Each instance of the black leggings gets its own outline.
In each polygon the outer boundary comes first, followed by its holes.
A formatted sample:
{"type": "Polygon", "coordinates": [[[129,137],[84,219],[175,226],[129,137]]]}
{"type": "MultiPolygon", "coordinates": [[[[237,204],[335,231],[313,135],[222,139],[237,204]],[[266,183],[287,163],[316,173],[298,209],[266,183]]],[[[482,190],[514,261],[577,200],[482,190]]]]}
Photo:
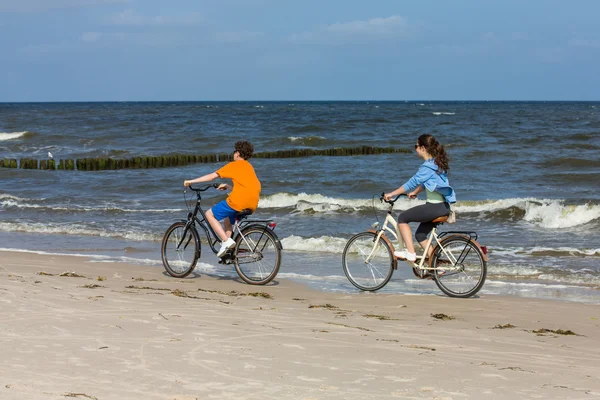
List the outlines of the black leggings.
{"type": "Polygon", "coordinates": [[[415,237],[419,243],[426,240],[428,235],[433,229],[434,225],[431,221],[441,216],[449,215],[450,211],[450,207],[448,203],[444,202],[445,203],[428,203],[411,208],[401,213],[398,218],[398,223],[421,222],[415,233],[415,237]]]}

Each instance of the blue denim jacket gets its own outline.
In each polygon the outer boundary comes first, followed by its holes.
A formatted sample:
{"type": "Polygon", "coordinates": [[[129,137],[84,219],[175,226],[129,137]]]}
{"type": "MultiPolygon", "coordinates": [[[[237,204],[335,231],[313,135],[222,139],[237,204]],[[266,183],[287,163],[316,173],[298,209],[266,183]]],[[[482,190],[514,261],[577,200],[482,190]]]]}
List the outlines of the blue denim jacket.
{"type": "Polygon", "coordinates": [[[406,193],[410,192],[419,186],[421,186],[430,191],[436,191],[442,194],[448,203],[456,203],[456,198],[454,190],[449,184],[449,181],[446,173],[438,172],[438,167],[434,160],[435,159],[429,159],[422,164],[416,174],[405,183],[402,185],[406,193]]]}

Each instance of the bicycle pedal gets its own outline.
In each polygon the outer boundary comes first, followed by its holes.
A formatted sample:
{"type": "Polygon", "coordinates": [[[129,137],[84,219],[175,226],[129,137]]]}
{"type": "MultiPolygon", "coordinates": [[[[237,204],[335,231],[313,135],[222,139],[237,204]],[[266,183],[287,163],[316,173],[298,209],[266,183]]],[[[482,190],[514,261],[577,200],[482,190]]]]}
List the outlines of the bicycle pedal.
{"type": "Polygon", "coordinates": [[[223,257],[221,257],[218,261],[219,264],[226,265],[230,265],[233,261],[233,259],[229,257],[225,256],[223,257]]]}

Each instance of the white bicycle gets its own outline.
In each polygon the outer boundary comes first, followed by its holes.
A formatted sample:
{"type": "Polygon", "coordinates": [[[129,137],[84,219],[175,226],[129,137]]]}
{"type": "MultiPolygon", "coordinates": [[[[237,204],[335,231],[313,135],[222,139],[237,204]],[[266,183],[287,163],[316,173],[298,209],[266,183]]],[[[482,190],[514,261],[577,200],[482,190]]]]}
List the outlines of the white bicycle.
{"type": "MultiPolygon", "coordinates": [[[[424,279],[433,279],[441,291],[451,297],[467,298],[476,294],[482,287],[485,281],[487,272],[487,248],[477,243],[477,233],[468,231],[451,231],[438,233],[437,227],[447,221],[447,215],[433,220],[434,227],[427,241],[423,255],[418,255],[415,262],[399,259],[409,264],[417,278],[424,279]],[[426,257],[432,247],[431,257],[426,257]]],[[[381,194],[380,201],[390,204],[383,226],[379,227],[379,222],[373,223],[373,229],[358,234],[349,239],[343,251],[342,260],[344,272],[351,283],[360,290],[375,291],[384,287],[390,280],[394,270],[398,267],[398,259],[394,255],[394,246],[385,233],[389,233],[397,242],[400,250],[405,247],[395,220],[392,216],[392,209],[399,196],[387,202],[381,194]],[[387,225],[395,226],[394,230],[387,225]]]]}

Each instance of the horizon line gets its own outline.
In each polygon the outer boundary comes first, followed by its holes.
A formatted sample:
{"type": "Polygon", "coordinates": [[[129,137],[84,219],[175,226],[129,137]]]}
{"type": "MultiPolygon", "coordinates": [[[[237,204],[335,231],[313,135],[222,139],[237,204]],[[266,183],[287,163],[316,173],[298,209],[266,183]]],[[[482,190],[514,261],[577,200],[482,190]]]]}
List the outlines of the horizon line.
{"type": "Polygon", "coordinates": [[[0,104],[13,104],[18,103],[22,104],[35,103],[210,103],[233,103],[237,102],[242,103],[251,102],[274,103],[286,103],[333,102],[375,102],[379,103],[390,102],[404,102],[408,103],[425,102],[537,102],[541,103],[546,102],[600,102],[600,99],[596,100],[504,100],[496,100],[492,99],[484,100],[425,100],[423,99],[409,100],[402,99],[398,100],[382,100],[366,99],[340,100],[331,99],[327,100],[47,100],[9,101],[4,101],[0,100],[0,104]]]}

